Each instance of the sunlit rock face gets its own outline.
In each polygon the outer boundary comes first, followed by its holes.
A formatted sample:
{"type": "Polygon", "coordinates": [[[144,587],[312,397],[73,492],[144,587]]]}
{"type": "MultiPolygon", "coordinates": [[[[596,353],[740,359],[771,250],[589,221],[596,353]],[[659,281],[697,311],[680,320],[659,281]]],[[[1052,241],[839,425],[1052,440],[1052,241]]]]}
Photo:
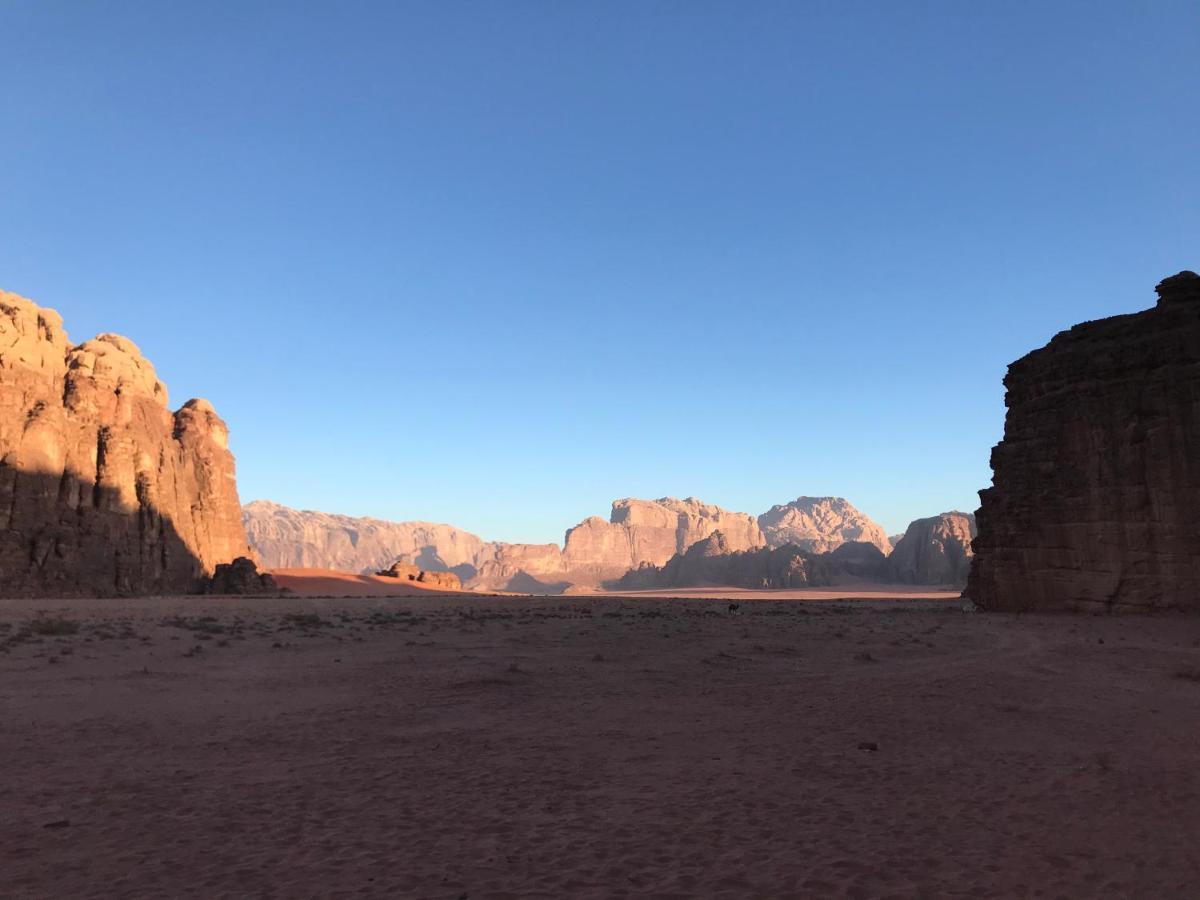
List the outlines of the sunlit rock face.
{"type": "Polygon", "coordinates": [[[763,546],[763,538],[753,517],[704,503],[694,498],[655,500],[625,499],[614,501],[609,520],[592,516],[566,532],[564,545],[490,542],[451,526],[420,522],[390,522],[291,509],[265,500],[247,504],[243,512],[250,542],[265,565],[272,568],[310,567],[372,573],[399,561],[413,564],[428,571],[454,571],[470,589],[557,593],[571,589],[594,590],[642,565],[659,565],[719,530],[730,547],[742,551],[763,546]]]}
{"type": "Polygon", "coordinates": [[[264,499],[246,504],[242,512],[249,541],[264,565],[270,568],[317,568],[366,573],[383,570],[400,561],[431,571],[456,571],[470,578],[482,557],[486,542],[476,535],[449,525],[425,522],[397,522],[294,509],[264,499]]]}
{"type": "Polygon", "coordinates": [[[1049,344],[1012,364],[1005,380],[1008,409],[1003,440],[992,452],[993,486],[983,491],[967,595],[984,609],[1145,610],[1163,608],[1200,608],[1200,276],[1185,271],[1158,284],[1159,304],[1145,311],[1078,325],[1056,336],[1049,344]]]}
{"type": "Polygon", "coordinates": [[[959,512],[947,512],[937,516],[915,520],[909,526],[904,536],[898,541],[883,570],[885,579],[895,583],[965,587],[973,555],[972,544],[976,531],[975,517],[971,514],[959,512]]]}
{"type": "Polygon", "coordinates": [[[843,543],[857,542],[874,544],[885,557],[891,550],[891,543],[883,528],[841,497],[800,497],[791,502],[774,506],[757,520],[768,547],[776,548],[791,544],[811,553],[818,554],[832,551],[843,543]]]}
{"type": "Polygon", "coordinates": [[[645,565],[663,565],[674,556],[718,531],[722,533],[725,545],[732,551],[748,550],[763,546],[764,539],[753,517],[701,502],[695,498],[646,500],[628,498],[613,502],[609,522],[594,516],[567,532],[563,554],[565,567],[575,582],[595,584],[620,577],[630,570],[645,565]]]}
{"type": "Polygon", "coordinates": [[[228,429],[207,401],[193,400],[171,413],[166,388],[133,341],[109,333],[72,346],[57,313],[14,294],[0,292],[0,592],[7,595],[176,593],[198,589],[218,565],[248,554],[236,486],[234,460],[228,448],[228,429]]]}

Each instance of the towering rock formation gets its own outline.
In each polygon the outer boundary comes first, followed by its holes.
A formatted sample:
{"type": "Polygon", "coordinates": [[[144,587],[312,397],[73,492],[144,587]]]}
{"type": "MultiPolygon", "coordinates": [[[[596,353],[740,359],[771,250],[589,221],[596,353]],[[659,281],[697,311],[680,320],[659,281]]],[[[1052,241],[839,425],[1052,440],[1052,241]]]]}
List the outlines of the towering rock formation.
{"type": "Polygon", "coordinates": [[[758,524],[770,548],[793,544],[811,553],[823,553],[831,551],[841,544],[852,541],[874,544],[885,556],[891,551],[891,545],[884,529],[844,499],[836,497],[800,497],[790,503],[774,506],[767,512],[758,517],[758,524]]]}
{"type": "Polygon", "coordinates": [[[897,543],[884,568],[884,578],[890,582],[906,584],[965,586],[973,555],[971,544],[976,532],[975,516],[960,512],[947,512],[933,517],[916,520],[910,524],[905,534],[897,543]]]}
{"type": "Polygon", "coordinates": [[[107,333],[77,346],[70,345],[59,315],[17,295],[0,292],[0,594],[83,594],[108,595],[191,591],[214,572],[215,566],[247,554],[227,428],[206,400],[191,400],[175,413],[169,412],[166,388],[131,340],[107,333]]]}
{"type": "Polygon", "coordinates": [[[1200,276],[1183,272],[1158,284],[1159,303],[1152,309],[1075,326],[1011,365],[1006,380],[1008,410],[1003,441],[992,452],[993,487],[980,492],[979,529],[967,595],[984,609],[1013,610],[1031,609],[1134,610],[1174,607],[1200,610],[1200,276]]]}

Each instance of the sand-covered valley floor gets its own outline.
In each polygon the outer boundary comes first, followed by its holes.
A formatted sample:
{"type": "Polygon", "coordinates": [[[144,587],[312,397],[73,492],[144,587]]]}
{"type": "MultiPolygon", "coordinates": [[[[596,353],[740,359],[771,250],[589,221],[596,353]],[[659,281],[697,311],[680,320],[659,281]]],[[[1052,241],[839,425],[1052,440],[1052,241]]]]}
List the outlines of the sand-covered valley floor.
{"type": "Polygon", "coordinates": [[[953,601],[745,601],[731,614],[728,602],[697,599],[423,597],[277,600],[164,598],[133,601],[0,601],[0,895],[8,897],[605,897],[1195,897],[1200,887],[1200,617],[1116,618],[963,614],[953,601]]]}

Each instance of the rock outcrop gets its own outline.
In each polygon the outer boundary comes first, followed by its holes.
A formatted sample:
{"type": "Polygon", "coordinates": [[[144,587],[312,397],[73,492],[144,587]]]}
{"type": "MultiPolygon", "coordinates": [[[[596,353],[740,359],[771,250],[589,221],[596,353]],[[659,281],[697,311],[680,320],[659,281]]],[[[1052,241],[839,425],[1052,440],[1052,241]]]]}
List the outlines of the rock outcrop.
{"type": "Polygon", "coordinates": [[[718,586],[742,587],[752,589],[792,589],[830,584],[833,574],[825,558],[810,554],[793,545],[776,548],[761,547],[753,550],[734,550],[722,533],[717,532],[695,543],[660,566],[646,564],[610,584],[613,590],[639,590],[718,586]]]}
{"type": "Polygon", "coordinates": [[[385,569],[378,571],[376,574],[383,577],[388,577],[406,581],[417,581],[422,571],[418,566],[404,562],[397,562],[385,569]]]}
{"type": "Polygon", "coordinates": [[[886,556],[891,550],[891,545],[885,530],[843,498],[833,497],[800,497],[790,503],[774,506],[767,512],[758,517],[758,524],[769,547],[778,547],[793,544],[808,552],[819,554],[832,551],[841,544],[853,541],[873,544],[886,556]]]}
{"type": "Polygon", "coordinates": [[[418,582],[440,588],[446,590],[452,590],[457,591],[462,589],[462,583],[458,576],[452,572],[441,572],[421,571],[417,579],[418,582]]]}
{"type": "Polygon", "coordinates": [[[1164,608],[1200,609],[1200,349],[1200,276],[1183,272],[1158,284],[1158,306],[1141,312],[1077,325],[1011,365],[1005,379],[1007,412],[1003,441],[992,450],[993,487],[982,491],[975,551],[966,595],[984,610],[1144,610],[1164,608]]]}
{"type": "Polygon", "coordinates": [[[842,578],[866,580],[882,580],[885,576],[885,565],[888,558],[875,544],[861,541],[849,541],[820,556],[826,559],[828,568],[842,578]]]}
{"type": "Polygon", "coordinates": [[[915,520],[910,525],[888,559],[884,572],[886,580],[896,583],[965,587],[973,555],[972,542],[976,534],[975,516],[960,512],[947,512],[937,516],[915,520]]]}
{"type": "Polygon", "coordinates": [[[16,295],[0,292],[0,592],[9,595],[119,595],[200,591],[217,565],[248,554],[236,487],[234,459],[228,448],[228,428],[206,401],[194,399],[172,414],[166,388],[134,343],[110,333],[72,346],[57,313],[16,295]]]}
{"type": "Polygon", "coordinates": [[[444,589],[457,591],[462,589],[462,582],[457,574],[447,571],[425,571],[414,565],[400,560],[388,568],[375,573],[380,576],[421,583],[444,589]]]}
{"type": "Polygon", "coordinates": [[[239,557],[231,563],[218,564],[212,577],[206,587],[206,593],[221,595],[273,595],[279,593],[279,589],[273,577],[267,573],[260,573],[255,562],[247,557],[239,557]]]}

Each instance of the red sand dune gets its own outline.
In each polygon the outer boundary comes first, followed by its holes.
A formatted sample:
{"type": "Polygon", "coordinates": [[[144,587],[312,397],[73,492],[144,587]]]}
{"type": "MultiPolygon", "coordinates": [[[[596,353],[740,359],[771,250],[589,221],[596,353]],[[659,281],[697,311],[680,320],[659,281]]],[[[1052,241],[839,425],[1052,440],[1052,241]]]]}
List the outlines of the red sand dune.
{"type": "MultiPolygon", "coordinates": [[[[857,581],[842,586],[788,590],[755,590],[732,587],[699,587],[613,593],[595,592],[581,592],[577,597],[606,596],[643,597],[649,599],[678,598],[744,600],[816,600],[849,599],[878,600],[882,599],[941,600],[956,599],[959,591],[908,585],[884,585],[857,581]]],[[[269,570],[279,585],[303,597],[406,597],[448,594],[477,595],[471,591],[452,591],[418,582],[318,568],[286,568],[269,570]]],[[[506,592],[488,592],[493,596],[502,595],[506,592]]]]}
{"type": "Polygon", "coordinates": [[[433,594],[450,594],[461,593],[417,582],[376,575],[364,575],[327,569],[305,568],[273,569],[269,572],[276,580],[280,587],[288,589],[298,595],[307,597],[328,596],[344,597],[353,596],[395,597],[400,596],[427,596],[433,594]]]}

